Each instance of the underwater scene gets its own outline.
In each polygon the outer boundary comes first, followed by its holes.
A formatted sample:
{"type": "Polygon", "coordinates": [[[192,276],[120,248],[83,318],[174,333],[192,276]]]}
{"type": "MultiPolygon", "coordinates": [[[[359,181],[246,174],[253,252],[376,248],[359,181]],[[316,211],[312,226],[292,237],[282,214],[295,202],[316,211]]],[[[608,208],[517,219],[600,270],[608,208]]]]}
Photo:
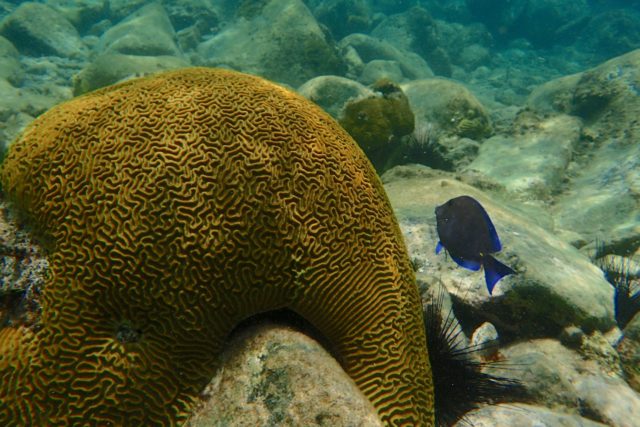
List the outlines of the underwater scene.
{"type": "Polygon", "coordinates": [[[640,0],[48,0],[31,2],[0,0],[0,426],[363,426],[491,426],[640,427],[640,0]]]}

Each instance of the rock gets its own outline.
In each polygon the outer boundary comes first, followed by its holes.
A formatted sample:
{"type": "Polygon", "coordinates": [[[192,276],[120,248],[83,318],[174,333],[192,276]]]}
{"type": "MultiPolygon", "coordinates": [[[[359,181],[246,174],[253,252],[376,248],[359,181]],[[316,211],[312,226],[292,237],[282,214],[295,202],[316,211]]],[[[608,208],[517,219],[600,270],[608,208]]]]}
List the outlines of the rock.
{"type": "Polygon", "coordinates": [[[640,113],[640,75],[634,71],[640,66],[640,49],[615,58],[576,76],[566,77],[559,81],[551,82],[536,90],[528,101],[528,105],[543,112],[556,111],[580,116],[585,121],[580,142],[576,147],[576,154],[569,165],[567,189],[556,200],[553,209],[559,228],[579,233],[586,242],[599,238],[605,245],[618,248],[618,254],[623,255],[634,252],[640,245],[640,220],[636,214],[640,209],[640,200],[634,195],[640,193],[640,145],[635,143],[640,139],[640,122],[636,119],[640,113]]]}
{"type": "Polygon", "coordinates": [[[452,73],[451,64],[448,54],[440,45],[440,37],[436,22],[424,8],[417,6],[402,13],[391,15],[378,24],[371,33],[373,37],[383,40],[407,52],[415,52],[425,59],[433,71],[438,75],[450,77],[452,73]]]}
{"type": "Polygon", "coordinates": [[[54,8],[66,18],[81,34],[85,34],[95,25],[102,20],[108,18],[113,6],[114,1],[76,0],[48,0],[47,4],[54,8]]]}
{"type": "Polygon", "coordinates": [[[374,408],[336,361],[317,342],[305,335],[285,327],[263,324],[243,331],[235,336],[222,356],[222,366],[205,390],[201,408],[195,412],[186,425],[190,427],[206,427],[236,425],[258,426],[277,425],[304,426],[318,425],[337,426],[382,426],[374,408]]]}
{"type": "Polygon", "coordinates": [[[487,25],[496,38],[510,39],[525,37],[533,44],[538,47],[548,47],[554,44],[572,42],[579,32],[571,30],[579,26],[589,16],[590,10],[589,3],[585,0],[579,0],[569,3],[562,0],[468,0],[467,3],[474,17],[487,25]]]}
{"type": "Polygon", "coordinates": [[[18,223],[12,212],[8,210],[5,202],[0,199],[0,248],[4,260],[0,266],[0,328],[28,323],[33,324],[40,315],[39,306],[39,298],[46,278],[49,273],[49,264],[42,248],[31,239],[28,234],[18,223]]]}
{"type": "Polygon", "coordinates": [[[513,135],[496,135],[484,141],[480,148],[478,155],[465,169],[479,172],[501,184],[510,191],[521,196],[523,200],[549,200],[552,194],[558,193],[562,187],[573,151],[579,140],[582,123],[580,119],[566,115],[555,115],[549,118],[536,120],[531,127],[513,135]]]}
{"type": "Polygon", "coordinates": [[[23,77],[22,72],[22,67],[19,60],[19,53],[12,43],[4,37],[0,36],[0,79],[5,79],[14,84],[19,84],[23,77]]]}
{"type": "Polygon", "coordinates": [[[593,375],[582,379],[581,381],[577,382],[577,388],[586,411],[604,422],[606,425],[614,427],[635,427],[640,419],[640,396],[635,392],[621,378],[609,378],[602,376],[597,376],[593,375]]]}
{"type": "Polygon", "coordinates": [[[180,51],[175,42],[175,33],[166,11],[160,3],[151,3],[141,8],[105,32],[100,38],[96,51],[100,53],[118,53],[130,55],[155,56],[180,56],[180,51]]]}
{"type": "Polygon", "coordinates": [[[473,332],[470,339],[470,344],[476,354],[476,351],[480,357],[490,357],[497,354],[499,340],[499,336],[495,326],[489,322],[484,322],[477,328],[473,332]]]}
{"type": "MultiPolygon", "coordinates": [[[[364,34],[350,34],[341,40],[338,44],[341,51],[348,52],[352,49],[358,57],[358,61],[350,60],[352,64],[365,64],[374,60],[382,60],[395,61],[399,66],[402,72],[404,79],[411,80],[432,77],[433,73],[425,60],[415,53],[403,50],[395,47],[386,41],[380,40],[364,34]]],[[[350,73],[357,75],[361,75],[362,69],[349,69],[350,73]]]]}
{"type": "Polygon", "coordinates": [[[207,33],[220,24],[222,12],[222,5],[218,4],[220,2],[204,2],[200,0],[180,0],[176,1],[164,2],[163,5],[171,21],[173,27],[177,32],[189,28],[195,28],[200,32],[207,33]]]}
{"type": "Polygon", "coordinates": [[[115,83],[124,79],[153,73],[166,70],[181,68],[191,65],[183,59],[172,56],[146,56],[115,54],[105,54],[98,57],[73,78],[73,92],[75,96],[115,83]]]}
{"type": "Polygon", "coordinates": [[[499,185],[492,188],[487,180],[473,183],[487,190],[483,191],[454,179],[450,174],[415,166],[400,166],[392,169],[383,176],[386,191],[398,218],[411,256],[423,265],[425,273],[443,282],[458,304],[458,308],[483,321],[490,321],[497,329],[501,337],[557,336],[565,326],[576,325],[586,331],[597,329],[605,331],[613,327],[613,291],[600,270],[584,255],[554,235],[547,213],[534,206],[519,204],[511,198],[507,200],[499,185]],[[443,255],[433,256],[437,241],[434,212],[435,206],[462,194],[470,195],[481,202],[493,220],[503,245],[503,251],[495,256],[518,272],[499,281],[491,297],[487,292],[483,274],[463,269],[443,255]]]}
{"type": "Polygon", "coordinates": [[[30,122],[33,121],[34,117],[24,112],[16,112],[9,115],[7,118],[0,121],[0,153],[4,154],[3,150],[7,149],[13,142],[23,131],[30,122]]]}
{"type": "Polygon", "coordinates": [[[206,65],[227,67],[261,76],[296,87],[308,80],[319,75],[339,75],[343,73],[344,65],[331,41],[327,38],[311,13],[301,0],[271,0],[260,4],[261,9],[247,11],[239,16],[216,35],[198,46],[197,51],[206,65]]]}
{"type": "Polygon", "coordinates": [[[478,21],[486,25],[497,37],[504,38],[510,37],[509,33],[515,25],[518,18],[523,14],[529,0],[466,0],[466,4],[470,11],[473,18],[478,21]]]}
{"type": "Polygon", "coordinates": [[[563,330],[559,338],[560,342],[566,347],[572,349],[576,349],[580,347],[585,339],[585,335],[584,331],[576,326],[571,325],[563,329],[563,330]]]}
{"type": "Polygon", "coordinates": [[[465,419],[455,424],[455,427],[465,427],[471,425],[477,427],[511,426],[526,427],[558,426],[567,427],[604,427],[607,425],[573,414],[566,414],[538,406],[519,404],[501,404],[499,405],[485,406],[466,415],[465,419]]]}
{"type": "Polygon", "coordinates": [[[322,2],[313,9],[313,13],[319,22],[328,27],[331,32],[333,37],[338,40],[352,33],[368,33],[373,23],[373,17],[369,6],[365,0],[332,0],[322,2]]]}
{"type": "Polygon", "coordinates": [[[109,0],[110,18],[116,22],[125,18],[144,6],[148,2],[145,0],[109,0]]]}
{"type": "Polygon", "coordinates": [[[403,75],[401,67],[396,61],[388,60],[372,60],[365,65],[358,80],[364,84],[370,85],[381,79],[385,79],[400,83],[406,80],[403,75]]]}
{"type": "Polygon", "coordinates": [[[434,78],[413,81],[401,85],[409,100],[416,117],[416,122],[432,123],[437,133],[451,136],[466,137],[479,140],[488,136],[492,130],[489,114],[484,107],[471,92],[462,85],[453,81],[440,78],[434,78]]]}
{"type": "Polygon", "coordinates": [[[635,391],[640,393],[640,314],[636,314],[632,320],[627,325],[623,331],[624,335],[617,345],[617,349],[620,356],[622,365],[625,372],[628,383],[635,391]]]}
{"type": "Polygon", "coordinates": [[[624,54],[640,46],[640,13],[636,10],[629,7],[610,10],[605,10],[601,13],[591,16],[589,20],[581,27],[579,44],[584,50],[588,50],[599,56],[606,55],[605,59],[624,54]]]}
{"type": "MultiPolygon", "coordinates": [[[[51,95],[44,94],[32,89],[23,89],[14,87],[6,80],[0,78],[0,92],[2,95],[0,98],[0,121],[7,125],[15,114],[26,113],[35,117],[70,96],[62,97],[55,93],[51,95]]],[[[16,136],[12,132],[11,135],[16,136]]]]}
{"type": "Polygon", "coordinates": [[[36,56],[52,55],[64,57],[80,57],[86,55],[86,49],[77,31],[65,17],[54,9],[44,4],[28,2],[23,3],[0,23],[0,34],[9,39],[22,54],[36,56]]]}
{"type": "Polygon", "coordinates": [[[504,364],[511,364],[516,368],[504,369],[499,366],[489,367],[489,372],[521,380],[536,404],[576,414],[589,414],[590,418],[615,426],[631,426],[627,421],[637,419],[640,408],[640,399],[623,380],[616,352],[598,332],[586,337],[581,347],[576,352],[564,347],[558,342],[551,339],[534,340],[515,344],[502,349],[502,353],[505,358],[504,364]]]}
{"type": "Polygon", "coordinates": [[[370,0],[369,2],[373,11],[378,12],[385,14],[397,13],[399,11],[404,11],[412,6],[417,2],[410,0],[370,0]]]}
{"type": "Polygon", "coordinates": [[[570,114],[572,110],[573,97],[575,90],[577,84],[581,78],[581,74],[572,74],[574,75],[565,76],[552,80],[536,87],[531,93],[526,101],[526,107],[541,114],[558,113],[563,113],[570,114]]]}
{"type": "Polygon", "coordinates": [[[486,66],[490,64],[490,51],[485,47],[476,43],[463,47],[457,59],[460,65],[468,71],[472,71],[479,67],[484,65],[486,66]]]}
{"type": "Polygon", "coordinates": [[[338,119],[345,104],[350,100],[363,98],[374,95],[373,91],[365,86],[356,81],[337,76],[318,76],[306,82],[296,90],[303,96],[319,105],[333,117],[338,119]]]}
{"type": "Polygon", "coordinates": [[[574,40],[577,32],[567,31],[567,27],[578,26],[588,18],[590,13],[590,6],[587,0],[575,0],[569,3],[563,0],[529,0],[524,8],[510,29],[514,37],[525,37],[537,47],[549,47],[556,44],[568,43],[574,40]]]}

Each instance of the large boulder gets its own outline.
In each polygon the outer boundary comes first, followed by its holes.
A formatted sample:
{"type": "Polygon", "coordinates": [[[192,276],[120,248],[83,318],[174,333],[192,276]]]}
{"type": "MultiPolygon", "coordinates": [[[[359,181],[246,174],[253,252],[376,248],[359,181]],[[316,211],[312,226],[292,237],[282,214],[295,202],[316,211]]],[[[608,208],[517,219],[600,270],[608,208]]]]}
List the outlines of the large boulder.
{"type": "Polygon", "coordinates": [[[563,192],[556,198],[553,208],[558,227],[578,233],[576,244],[581,245],[598,238],[609,247],[616,247],[616,253],[623,255],[635,252],[640,246],[640,220],[637,213],[640,209],[640,202],[636,196],[640,191],[640,145],[636,143],[640,138],[640,122],[636,119],[640,114],[640,77],[636,71],[640,66],[640,49],[608,61],[588,71],[549,82],[536,89],[529,98],[527,105],[531,110],[541,114],[569,114],[580,117],[584,123],[579,142],[574,145],[575,152],[567,171],[567,181],[563,192]]]}
{"type": "Polygon", "coordinates": [[[580,0],[569,2],[562,0],[466,0],[474,18],[486,25],[496,37],[505,39],[524,37],[538,47],[548,47],[556,43],[573,41],[579,32],[580,25],[585,23],[589,16],[590,8],[587,0],[580,0]]]}
{"type": "Polygon", "coordinates": [[[389,16],[376,26],[371,33],[373,37],[378,38],[409,52],[416,52],[427,61],[431,69],[438,75],[450,77],[452,73],[452,65],[448,54],[441,46],[441,39],[436,22],[423,7],[414,7],[405,12],[389,16]]]}
{"type": "Polygon", "coordinates": [[[154,73],[167,70],[188,67],[190,64],[183,59],[173,56],[149,56],[114,54],[105,54],[99,56],[76,75],[73,80],[73,92],[76,96],[117,82],[125,79],[154,73]]]}
{"type": "Polygon", "coordinates": [[[175,31],[163,6],[158,3],[152,3],[141,8],[127,17],[121,22],[107,30],[100,38],[95,50],[101,53],[118,53],[131,55],[158,56],[166,55],[173,56],[179,56],[180,52],[175,42],[175,31]]]}
{"type": "Polygon", "coordinates": [[[441,280],[460,305],[469,315],[492,322],[502,335],[523,337],[532,336],[556,336],[565,326],[576,325],[587,331],[595,329],[605,331],[613,327],[613,290],[599,269],[593,265],[587,257],[555,235],[549,215],[542,210],[533,206],[517,203],[495,184],[467,179],[473,186],[455,179],[454,175],[413,165],[395,167],[382,176],[386,191],[402,228],[409,251],[420,271],[428,276],[431,282],[441,280]],[[497,284],[492,297],[487,291],[483,274],[461,268],[445,255],[435,256],[434,250],[439,239],[435,229],[435,207],[459,195],[470,195],[482,203],[493,220],[504,248],[496,257],[516,270],[518,274],[505,277],[497,284]]]}
{"type": "Polygon", "coordinates": [[[542,200],[549,200],[552,195],[561,191],[573,151],[579,140],[582,123],[580,119],[567,115],[555,115],[549,118],[529,118],[527,125],[510,135],[496,135],[484,141],[479,150],[478,155],[465,169],[478,172],[503,185],[509,190],[520,195],[523,199],[542,200]]]}
{"type": "Polygon", "coordinates": [[[0,36],[0,78],[5,79],[14,84],[18,83],[23,79],[22,71],[22,67],[19,60],[19,53],[12,43],[4,37],[0,36]]]}
{"type": "Polygon", "coordinates": [[[372,90],[356,81],[346,78],[338,76],[318,76],[306,82],[297,89],[299,93],[320,106],[334,118],[338,119],[342,110],[347,102],[354,99],[360,99],[374,95],[372,90]]]}
{"type": "Polygon", "coordinates": [[[9,39],[22,54],[36,56],[53,55],[63,57],[77,57],[86,55],[86,48],[77,31],[69,21],[60,13],[45,4],[28,2],[22,4],[12,13],[5,18],[0,25],[0,34],[9,39]]]}
{"type": "Polygon", "coordinates": [[[461,137],[465,137],[480,140],[490,135],[492,131],[491,121],[487,110],[473,94],[473,93],[461,84],[447,79],[437,78],[412,81],[401,85],[408,98],[416,117],[416,122],[432,123],[436,128],[436,132],[461,137]]]}
{"type": "Polygon", "coordinates": [[[354,33],[347,36],[340,41],[338,45],[345,54],[349,67],[349,72],[355,76],[360,76],[368,63],[377,60],[383,60],[395,63],[400,69],[402,73],[402,79],[399,81],[428,78],[433,76],[433,72],[425,60],[417,54],[395,46],[388,42],[363,34],[354,33]]]}
{"type": "Polygon", "coordinates": [[[296,87],[313,77],[329,74],[340,75],[344,70],[344,65],[334,45],[327,37],[309,10],[301,0],[271,0],[252,8],[247,7],[238,9],[235,20],[213,37],[198,46],[197,51],[206,65],[227,67],[261,76],[296,87]]]}
{"type": "Polygon", "coordinates": [[[375,409],[337,362],[319,343],[303,333],[281,326],[265,324],[260,324],[241,331],[231,340],[221,357],[222,368],[217,371],[205,391],[201,408],[195,412],[188,423],[187,427],[207,427],[233,425],[261,426],[274,425],[307,426],[315,425],[383,427],[375,409]]]}

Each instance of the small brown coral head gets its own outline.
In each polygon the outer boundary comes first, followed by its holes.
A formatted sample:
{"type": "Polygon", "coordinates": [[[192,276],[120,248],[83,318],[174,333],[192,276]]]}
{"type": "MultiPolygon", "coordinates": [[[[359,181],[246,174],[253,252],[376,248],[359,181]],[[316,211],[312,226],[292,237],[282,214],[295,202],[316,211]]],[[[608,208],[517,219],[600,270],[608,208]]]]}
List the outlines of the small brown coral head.
{"type": "Polygon", "coordinates": [[[35,120],[12,147],[0,172],[4,191],[40,239],[48,243],[51,275],[41,291],[42,315],[38,325],[0,328],[0,425],[81,425],[89,420],[98,425],[175,425],[187,419],[200,391],[210,379],[228,334],[241,320],[261,312],[285,308],[300,314],[324,335],[345,369],[389,425],[430,425],[433,421],[433,395],[419,297],[398,226],[374,169],[354,142],[330,117],[302,97],[262,79],[230,71],[194,68],[138,79],[94,92],[60,105],[35,120]]]}

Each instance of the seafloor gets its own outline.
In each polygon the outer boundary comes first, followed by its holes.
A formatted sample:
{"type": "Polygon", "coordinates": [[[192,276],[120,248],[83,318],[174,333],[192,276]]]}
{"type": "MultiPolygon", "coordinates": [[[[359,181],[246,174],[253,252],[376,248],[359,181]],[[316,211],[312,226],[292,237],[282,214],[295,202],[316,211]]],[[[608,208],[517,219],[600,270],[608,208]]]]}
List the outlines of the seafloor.
{"type": "MultiPolygon", "coordinates": [[[[482,357],[503,362],[499,375],[520,379],[533,397],[528,404],[488,405],[470,414],[467,422],[477,426],[638,426],[640,418],[640,316],[615,316],[624,310],[620,292],[633,296],[640,279],[640,48],[640,5],[638,1],[472,0],[385,1],[301,0],[232,1],[52,0],[43,2],[0,1],[0,143],[5,149],[34,118],[62,101],[126,79],[187,66],[223,67],[261,76],[298,91],[337,119],[362,147],[378,171],[401,226],[425,300],[439,284],[446,288],[463,331],[475,343],[496,337],[501,344],[482,357]],[[435,206],[464,193],[482,202],[493,220],[505,249],[496,256],[518,272],[499,282],[491,296],[485,288],[483,275],[460,268],[445,255],[436,256],[435,206]]],[[[212,398],[193,419],[193,425],[311,425],[376,425],[375,415],[334,361],[304,336],[260,327],[224,355],[225,367],[207,389],[212,398]]],[[[2,326],[9,325],[15,315],[9,307],[21,291],[34,298],[47,270],[46,251],[39,250],[24,230],[16,231],[13,216],[3,203],[1,307],[2,326]]]]}

